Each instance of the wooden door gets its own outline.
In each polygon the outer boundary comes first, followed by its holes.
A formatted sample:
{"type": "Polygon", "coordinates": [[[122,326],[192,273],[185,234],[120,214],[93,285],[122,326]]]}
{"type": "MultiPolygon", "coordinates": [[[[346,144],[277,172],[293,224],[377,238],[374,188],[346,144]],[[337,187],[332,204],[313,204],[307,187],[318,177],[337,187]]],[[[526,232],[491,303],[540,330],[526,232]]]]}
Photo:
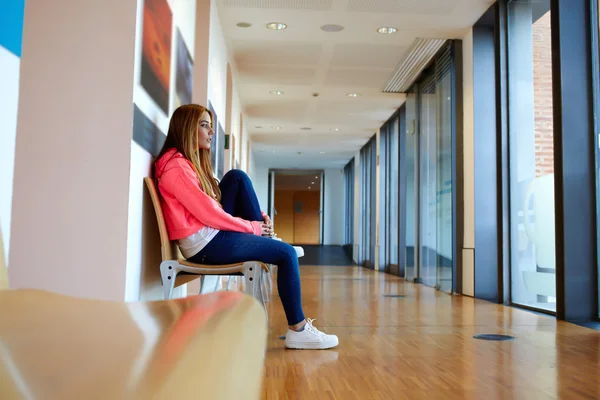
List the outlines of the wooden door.
{"type": "Polygon", "coordinates": [[[320,191],[298,191],[294,193],[294,244],[320,244],[320,191]]]}

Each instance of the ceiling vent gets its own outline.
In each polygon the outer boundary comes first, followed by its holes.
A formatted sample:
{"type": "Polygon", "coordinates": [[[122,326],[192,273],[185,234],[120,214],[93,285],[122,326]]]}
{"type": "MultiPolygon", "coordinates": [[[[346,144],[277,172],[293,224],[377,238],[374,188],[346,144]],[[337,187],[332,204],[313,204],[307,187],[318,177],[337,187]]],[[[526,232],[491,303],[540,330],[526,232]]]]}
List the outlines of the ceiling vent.
{"type": "Polygon", "coordinates": [[[405,55],[404,59],[399,63],[383,91],[387,93],[406,93],[419,75],[444,44],[447,39],[431,39],[417,38],[413,43],[405,55]]]}

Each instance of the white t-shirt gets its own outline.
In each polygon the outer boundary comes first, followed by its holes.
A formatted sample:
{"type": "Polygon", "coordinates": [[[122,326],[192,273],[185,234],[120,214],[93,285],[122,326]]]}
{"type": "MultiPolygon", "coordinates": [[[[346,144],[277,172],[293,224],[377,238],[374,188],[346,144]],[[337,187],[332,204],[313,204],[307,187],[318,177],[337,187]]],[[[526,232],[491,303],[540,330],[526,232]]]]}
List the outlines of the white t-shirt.
{"type": "Polygon", "coordinates": [[[201,229],[188,237],[178,240],[178,245],[181,251],[183,256],[187,259],[195,255],[203,249],[219,232],[219,230],[211,227],[206,226],[201,229]]]}

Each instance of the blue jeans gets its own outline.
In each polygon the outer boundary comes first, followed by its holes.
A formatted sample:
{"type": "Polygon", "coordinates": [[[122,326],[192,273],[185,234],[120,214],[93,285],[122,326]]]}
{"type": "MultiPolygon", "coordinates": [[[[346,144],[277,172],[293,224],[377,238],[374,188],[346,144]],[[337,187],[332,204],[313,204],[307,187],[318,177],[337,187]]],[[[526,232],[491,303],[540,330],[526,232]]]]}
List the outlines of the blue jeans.
{"type": "MultiPolygon", "coordinates": [[[[228,264],[249,261],[259,261],[278,266],[277,282],[279,294],[289,325],[295,325],[305,319],[302,308],[300,278],[298,258],[293,247],[286,243],[269,238],[246,233],[227,231],[221,231],[197,254],[188,259],[196,263],[211,265],[228,264]]],[[[225,211],[234,216],[253,221],[262,221],[261,209],[250,178],[242,170],[231,170],[224,175],[219,185],[222,194],[221,203],[225,211]]]]}

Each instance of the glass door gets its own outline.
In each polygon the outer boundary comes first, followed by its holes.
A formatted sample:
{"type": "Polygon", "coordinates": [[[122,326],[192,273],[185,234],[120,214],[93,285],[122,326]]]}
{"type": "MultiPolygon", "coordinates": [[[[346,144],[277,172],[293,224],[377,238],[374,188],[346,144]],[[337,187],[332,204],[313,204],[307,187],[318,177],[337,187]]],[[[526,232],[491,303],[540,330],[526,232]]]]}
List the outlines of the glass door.
{"type": "Polygon", "coordinates": [[[541,0],[537,2],[510,2],[507,9],[508,25],[508,62],[509,130],[510,234],[511,302],[525,307],[555,311],[556,307],[554,176],[552,64],[550,0],[541,0]]]}
{"type": "Polygon", "coordinates": [[[448,55],[448,58],[436,65],[436,75],[443,77],[437,82],[438,126],[437,134],[436,177],[436,201],[437,235],[436,240],[437,258],[436,262],[437,268],[437,279],[436,286],[442,291],[451,293],[453,285],[453,219],[453,159],[452,134],[453,130],[452,97],[452,87],[451,60],[448,55]]]}
{"type": "Polygon", "coordinates": [[[446,292],[452,292],[453,258],[453,214],[452,191],[453,187],[452,138],[453,125],[452,106],[452,75],[450,47],[448,46],[426,73],[420,88],[419,105],[419,198],[420,246],[420,275],[423,283],[446,292]]]}

